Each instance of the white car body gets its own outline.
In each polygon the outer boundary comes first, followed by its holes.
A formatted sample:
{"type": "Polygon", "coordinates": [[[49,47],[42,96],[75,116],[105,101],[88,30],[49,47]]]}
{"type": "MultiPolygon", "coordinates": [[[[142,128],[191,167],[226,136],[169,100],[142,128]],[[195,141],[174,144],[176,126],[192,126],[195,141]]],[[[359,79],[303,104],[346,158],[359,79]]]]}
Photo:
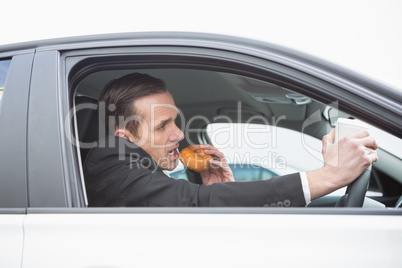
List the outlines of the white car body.
{"type": "Polygon", "coordinates": [[[221,267],[299,267],[399,267],[402,260],[400,253],[402,217],[389,216],[339,215],[298,215],[286,214],[250,214],[250,210],[242,214],[234,210],[232,214],[219,214],[219,210],[200,209],[200,214],[193,214],[184,208],[167,215],[165,210],[160,213],[144,214],[134,208],[131,213],[93,214],[70,213],[49,215],[45,214],[29,215],[25,221],[25,252],[22,267],[26,268],[47,267],[69,268],[74,267],[119,267],[123,268],[138,267],[221,267]],[[385,222],[388,226],[385,230],[381,227],[385,222]],[[388,250],[377,250],[381,248],[388,250]]]}

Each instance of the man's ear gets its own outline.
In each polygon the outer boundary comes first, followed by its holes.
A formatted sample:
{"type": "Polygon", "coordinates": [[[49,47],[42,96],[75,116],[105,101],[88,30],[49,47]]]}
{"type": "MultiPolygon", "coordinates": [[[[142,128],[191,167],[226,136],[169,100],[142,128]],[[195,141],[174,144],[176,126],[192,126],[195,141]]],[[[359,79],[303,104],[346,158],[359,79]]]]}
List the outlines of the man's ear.
{"type": "Polygon", "coordinates": [[[126,138],[127,137],[126,133],[127,134],[126,132],[128,132],[124,129],[116,129],[114,135],[122,138],[126,138]]]}
{"type": "Polygon", "coordinates": [[[114,135],[118,137],[124,138],[134,143],[136,142],[136,138],[134,136],[129,130],[125,129],[124,129],[119,128],[115,130],[114,135]]]}

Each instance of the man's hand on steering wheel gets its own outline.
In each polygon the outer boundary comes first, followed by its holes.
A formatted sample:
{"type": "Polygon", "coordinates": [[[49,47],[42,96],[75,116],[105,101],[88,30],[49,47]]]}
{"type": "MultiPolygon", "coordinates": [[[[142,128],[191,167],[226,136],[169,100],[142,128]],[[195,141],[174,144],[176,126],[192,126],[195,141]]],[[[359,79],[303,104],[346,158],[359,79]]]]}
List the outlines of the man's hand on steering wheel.
{"type": "Polygon", "coordinates": [[[324,162],[324,166],[320,169],[313,171],[307,173],[311,197],[312,200],[325,195],[333,191],[350,184],[352,182],[369,166],[379,159],[375,150],[379,147],[378,146],[375,140],[368,131],[362,130],[357,132],[342,139],[338,142],[334,144],[335,136],[335,130],[331,130],[330,133],[323,137],[323,146],[322,151],[324,162]]]}

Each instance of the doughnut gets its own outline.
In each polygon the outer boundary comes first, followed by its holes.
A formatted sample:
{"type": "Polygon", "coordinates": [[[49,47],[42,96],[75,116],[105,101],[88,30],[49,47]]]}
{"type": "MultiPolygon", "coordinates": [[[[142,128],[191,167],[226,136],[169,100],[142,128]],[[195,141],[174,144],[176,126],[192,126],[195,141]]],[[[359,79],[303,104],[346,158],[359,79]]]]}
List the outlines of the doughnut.
{"type": "Polygon", "coordinates": [[[205,154],[203,149],[198,145],[191,145],[186,147],[182,150],[181,151],[179,155],[179,159],[185,166],[194,171],[200,173],[206,171],[210,168],[210,165],[209,160],[214,158],[213,157],[212,155],[205,154]]]}

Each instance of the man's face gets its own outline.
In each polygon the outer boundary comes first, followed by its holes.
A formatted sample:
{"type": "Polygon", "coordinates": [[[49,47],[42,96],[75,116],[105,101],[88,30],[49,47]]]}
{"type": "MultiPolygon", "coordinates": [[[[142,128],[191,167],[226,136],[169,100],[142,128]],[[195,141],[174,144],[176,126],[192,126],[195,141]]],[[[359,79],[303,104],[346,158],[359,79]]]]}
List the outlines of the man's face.
{"type": "Polygon", "coordinates": [[[169,92],[138,98],[134,103],[137,115],[141,116],[144,120],[140,124],[138,128],[138,136],[133,138],[135,143],[147,152],[157,163],[162,169],[168,170],[172,170],[178,166],[178,142],[184,139],[184,134],[176,125],[175,120],[178,115],[178,111],[175,105],[173,98],[169,92]]]}

